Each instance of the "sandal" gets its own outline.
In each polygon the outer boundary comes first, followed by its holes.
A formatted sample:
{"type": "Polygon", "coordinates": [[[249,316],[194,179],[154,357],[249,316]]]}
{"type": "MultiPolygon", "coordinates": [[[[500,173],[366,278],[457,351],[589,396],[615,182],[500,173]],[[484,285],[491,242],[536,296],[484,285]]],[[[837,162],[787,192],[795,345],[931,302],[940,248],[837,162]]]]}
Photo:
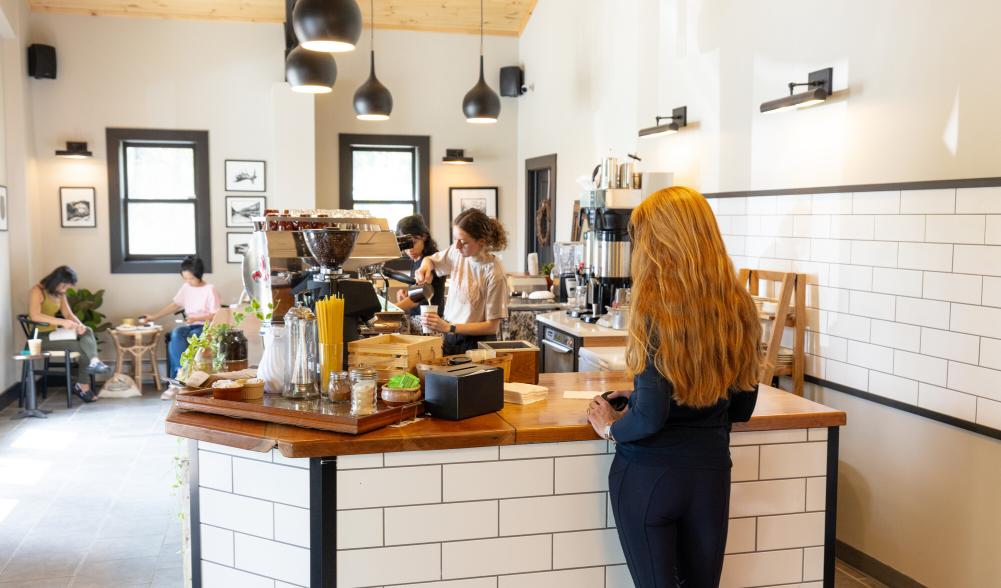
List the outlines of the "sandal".
{"type": "Polygon", "coordinates": [[[79,384],[74,384],[73,390],[73,394],[77,396],[86,403],[94,402],[95,398],[93,392],[89,390],[83,391],[79,384]]]}

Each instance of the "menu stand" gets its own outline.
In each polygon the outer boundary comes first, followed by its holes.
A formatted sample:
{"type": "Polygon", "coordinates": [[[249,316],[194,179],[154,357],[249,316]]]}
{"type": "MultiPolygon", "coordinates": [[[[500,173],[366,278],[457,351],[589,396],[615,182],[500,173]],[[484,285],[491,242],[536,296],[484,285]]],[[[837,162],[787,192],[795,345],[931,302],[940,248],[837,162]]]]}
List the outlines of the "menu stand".
{"type": "Polygon", "coordinates": [[[42,418],[48,418],[45,416],[53,411],[45,410],[37,408],[37,403],[33,363],[36,360],[44,360],[50,357],[50,352],[44,352],[37,355],[14,355],[13,360],[22,362],[22,379],[21,383],[22,387],[23,404],[24,408],[14,415],[10,416],[11,420],[29,417],[42,418]]]}

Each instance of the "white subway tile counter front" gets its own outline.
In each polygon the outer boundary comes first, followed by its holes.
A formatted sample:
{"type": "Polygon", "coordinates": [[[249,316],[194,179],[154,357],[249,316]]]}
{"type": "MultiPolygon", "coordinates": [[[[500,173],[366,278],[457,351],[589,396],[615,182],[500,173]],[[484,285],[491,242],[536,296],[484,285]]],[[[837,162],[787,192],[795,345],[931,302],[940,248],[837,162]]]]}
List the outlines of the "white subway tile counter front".
{"type": "MultiPolygon", "coordinates": [[[[421,424],[356,437],[176,411],[168,417],[168,431],[192,438],[193,473],[191,481],[194,569],[204,588],[243,586],[303,586],[348,588],[585,587],[631,586],[609,504],[607,478],[615,445],[595,437],[582,414],[587,401],[563,399],[561,390],[629,387],[621,373],[542,375],[542,383],[551,387],[550,400],[532,406],[508,405],[493,417],[511,429],[512,435],[468,436],[478,423],[490,431],[492,421],[435,422],[436,439],[419,441],[421,424]],[[262,438],[272,438],[272,449],[261,454],[228,446],[259,447],[262,438]],[[385,449],[350,455],[357,447],[385,449]]],[[[844,414],[770,387],[763,387],[752,421],[736,425],[731,439],[733,463],[730,523],[722,586],[735,587],[833,581],[833,546],[838,427],[845,422],[844,414]]]]}

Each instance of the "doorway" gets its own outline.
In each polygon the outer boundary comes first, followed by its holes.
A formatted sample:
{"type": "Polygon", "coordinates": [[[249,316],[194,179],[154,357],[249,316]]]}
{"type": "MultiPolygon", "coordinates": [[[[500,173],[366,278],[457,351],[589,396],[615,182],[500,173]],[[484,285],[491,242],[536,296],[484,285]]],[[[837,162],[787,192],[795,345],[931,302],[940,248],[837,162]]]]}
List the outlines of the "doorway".
{"type": "Polygon", "coordinates": [[[540,267],[555,260],[552,247],[555,237],[556,180],[557,162],[557,154],[551,154],[525,160],[526,182],[526,253],[538,253],[540,267]]]}

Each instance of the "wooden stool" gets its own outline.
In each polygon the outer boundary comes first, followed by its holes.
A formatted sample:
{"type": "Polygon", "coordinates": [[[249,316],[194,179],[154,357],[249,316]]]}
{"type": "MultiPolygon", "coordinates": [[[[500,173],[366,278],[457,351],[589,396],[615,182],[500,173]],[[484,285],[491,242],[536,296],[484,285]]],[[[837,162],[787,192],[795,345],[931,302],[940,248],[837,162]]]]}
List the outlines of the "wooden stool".
{"type": "Polygon", "coordinates": [[[37,355],[14,355],[13,360],[22,362],[22,378],[21,382],[24,402],[24,408],[10,418],[13,420],[28,417],[47,418],[47,414],[53,411],[38,409],[35,387],[33,362],[36,360],[48,360],[50,353],[44,352],[37,355]]]}
{"type": "Polygon", "coordinates": [[[123,374],[123,364],[127,360],[132,362],[135,380],[138,388],[142,390],[142,363],[145,358],[149,360],[154,383],[157,391],[162,390],[157,361],[157,351],[163,327],[156,325],[151,327],[137,327],[133,329],[123,329],[119,327],[109,331],[116,349],[116,363],[115,376],[123,374]],[[151,341],[145,343],[144,336],[151,335],[151,341]],[[123,344],[127,339],[131,339],[130,344],[123,344]]]}

